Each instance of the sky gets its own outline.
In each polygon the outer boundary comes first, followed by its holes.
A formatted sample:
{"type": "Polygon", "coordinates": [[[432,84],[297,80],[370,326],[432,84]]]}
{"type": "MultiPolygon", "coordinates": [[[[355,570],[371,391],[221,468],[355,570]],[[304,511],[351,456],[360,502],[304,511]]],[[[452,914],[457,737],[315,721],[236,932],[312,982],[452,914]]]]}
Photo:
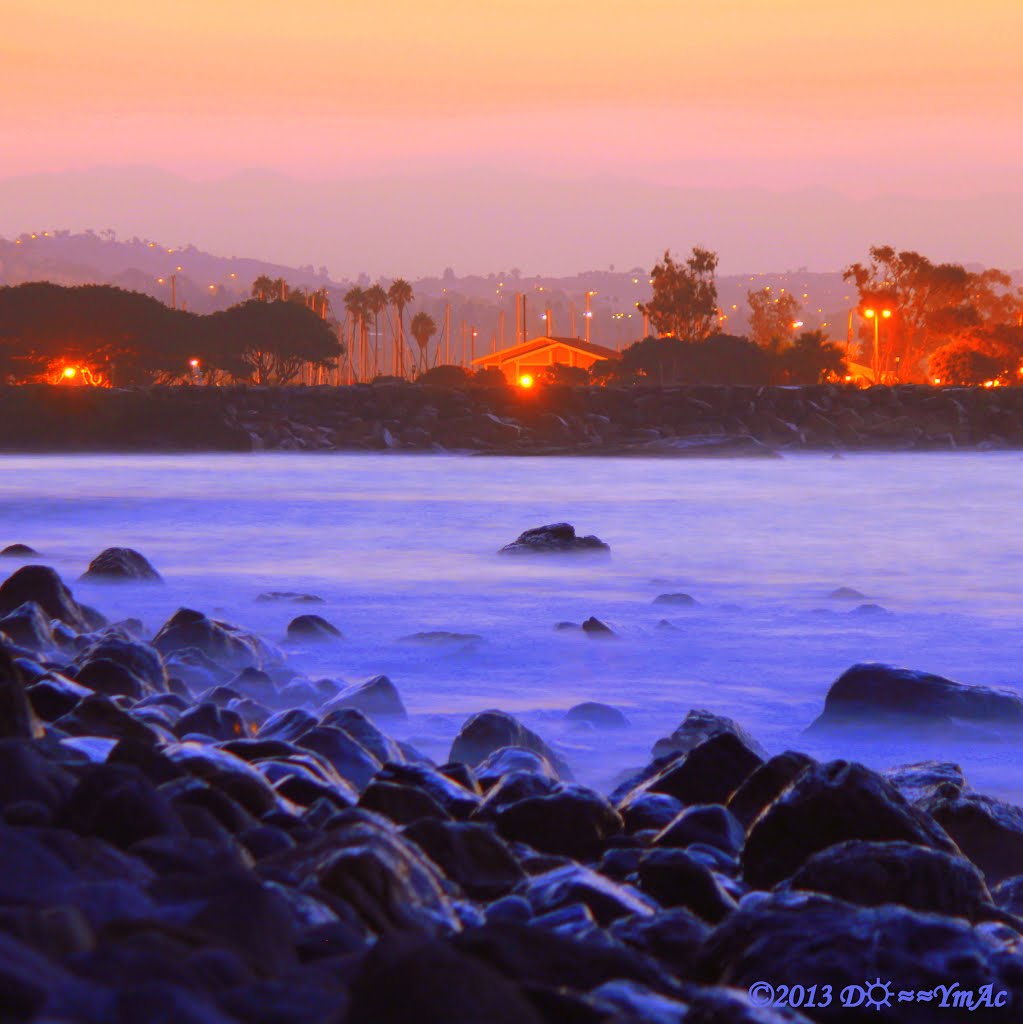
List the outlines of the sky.
{"type": "Polygon", "coordinates": [[[309,182],[441,174],[492,168],[564,181],[614,177],[679,188],[830,189],[854,198],[964,196],[1019,190],[1023,175],[1023,147],[1017,121],[1023,86],[1023,4],[1018,0],[865,0],[853,4],[822,0],[514,0],[382,0],[357,4],[349,0],[178,0],[170,6],[132,0],[0,0],[0,179],[108,167],[149,167],[203,181],[260,168],[309,182]]]}

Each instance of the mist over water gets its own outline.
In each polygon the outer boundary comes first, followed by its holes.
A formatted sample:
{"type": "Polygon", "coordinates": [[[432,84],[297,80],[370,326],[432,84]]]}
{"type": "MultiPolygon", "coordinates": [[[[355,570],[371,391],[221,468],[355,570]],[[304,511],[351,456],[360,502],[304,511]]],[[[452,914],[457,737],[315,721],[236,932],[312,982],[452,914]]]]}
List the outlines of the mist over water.
{"type": "Polygon", "coordinates": [[[297,671],[353,682],[383,672],[395,681],[410,712],[408,725],[390,730],[442,762],[464,717],[489,706],[511,710],[563,751],[580,780],[606,789],[621,771],[647,763],[653,741],[671,732],[693,706],[735,717],[772,752],[794,747],[819,757],[845,756],[880,768],[930,757],[960,761],[975,789],[1023,800],[1023,750],[1019,744],[885,735],[801,736],[820,711],[830,682],[854,662],[875,660],[941,674],[965,683],[1022,688],[1023,460],[1018,453],[810,456],[771,460],[569,459],[262,453],[247,455],[117,456],[5,456],[0,459],[0,546],[18,541],[37,547],[82,599],[113,619],[137,615],[152,634],[179,605],[195,607],[282,643],[287,622],[304,611],[321,614],[345,632],[345,642],[327,648],[282,646],[297,671]],[[563,519],[611,544],[610,560],[500,558],[494,552],[526,528],[563,519]],[[139,548],[165,577],[165,588],[76,583],[92,556],[113,544],[139,548]],[[562,724],[563,710],[582,700],[604,701],[623,708],[633,727],[621,732],[588,732],[562,724]],[[853,587],[893,614],[866,617],[826,595],[839,586],[853,587]],[[553,630],[556,621],[580,622],[594,614],[620,635],[604,641],[553,630]],[[481,634],[472,645],[422,645],[397,641],[428,629],[481,634]],[[318,606],[256,603],[256,595],[271,590],[309,592],[326,600],[318,606]],[[653,604],[658,594],[682,591],[701,603],[692,609],[653,604]]]}

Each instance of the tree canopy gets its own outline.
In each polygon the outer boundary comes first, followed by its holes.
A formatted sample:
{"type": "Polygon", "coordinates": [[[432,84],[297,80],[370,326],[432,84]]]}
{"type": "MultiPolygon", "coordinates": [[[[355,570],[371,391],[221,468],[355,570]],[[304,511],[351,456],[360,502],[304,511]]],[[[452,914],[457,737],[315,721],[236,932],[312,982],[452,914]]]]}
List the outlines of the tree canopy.
{"type": "Polygon", "coordinates": [[[653,294],[648,303],[637,303],[637,308],[646,315],[659,334],[691,342],[706,338],[716,328],[718,313],[715,273],[718,263],[717,253],[694,246],[690,256],[683,261],[676,261],[670,251],[665,251],[663,258],[651,271],[653,294]]]}

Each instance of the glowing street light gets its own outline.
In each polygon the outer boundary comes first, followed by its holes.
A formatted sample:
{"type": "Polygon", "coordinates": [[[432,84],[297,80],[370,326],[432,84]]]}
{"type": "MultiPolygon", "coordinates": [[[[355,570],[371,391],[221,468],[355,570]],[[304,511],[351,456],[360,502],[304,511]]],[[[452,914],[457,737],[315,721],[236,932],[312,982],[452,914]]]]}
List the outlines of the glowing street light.
{"type": "Polygon", "coordinates": [[[529,389],[533,387],[535,382],[533,376],[529,374],[523,374],[519,377],[518,382],[519,386],[524,389],[529,389]]]}
{"type": "Polygon", "coordinates": [[[889,309],[876,310],[872,308],[868,308],[863,311],[863,315],[868,319],[872,320],[874,325],[874,364],[873,369],[874,383],[880,383],[880,360],[879,337],[879,322],[882,318],[887,319],[892,316],[892,311],[889,309]]]}
{"type": "Polygon", "coordinates": [[[63,378],[70,380],[74,378],[77,374],[77,368],[72,366],[68,366],[64,368],[62,374],[63,378]]]}

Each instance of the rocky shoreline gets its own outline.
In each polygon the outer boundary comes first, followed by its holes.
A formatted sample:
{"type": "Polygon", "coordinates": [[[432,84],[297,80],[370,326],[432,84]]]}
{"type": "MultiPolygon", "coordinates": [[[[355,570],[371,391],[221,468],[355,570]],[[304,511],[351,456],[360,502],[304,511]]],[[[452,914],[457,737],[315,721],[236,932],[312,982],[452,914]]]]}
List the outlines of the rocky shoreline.
{"type": "MultiPolygon", "coordinates": [[[[137,619],[113,623],[80,602],[51,567],[28,564],[0,583],[0,1017],[3,1021],[360,1024],[403,1021],[434,1024],[771,1024],[842,1021],[1016,1021],[1023,1001],[1023,810],[974,792],[956,765],[931,762],[876,772],[849,761],[818,762],[794,750],[771,755],[739,723],[696,709],[654,746],[650,761],[608,794],[576,784],[565,755],[505,711],[484,709],[465,720],[443,765],[434,763],[386,731],[407,713],[397,688],[383,675],[349,688],[295,674],[283,653],[259,637],[195,610],[180,609],[151,637],[137,619]]],[[[1023,726],[1023,698],[886,666],[854,666],[833,685],[816,728],[866,728],[877,714],[899,728],[963,722],[1023,726]]],[[[122,587],[161,586],[160,576],[139,553],[116,547],[98,555],[87,571],[122,587]]],[[[596,730],[628,727],[619,709],[588,701],[567,713],[596,730]]],[[[308,640],[338,642],[331,624],[308,612],[291,623],[308,640]]],[[[545,529],[563,545],[575,539],[559,524],[545,529]]]]}
{"type": "Polygon", "coordinates": [[[0,388],[0,451],[224,451],[289,450],[468,451],[507,454],[586,454],[666,456],[769,455],[791,451],[909,451],[1023,448],[1023,387],[941,388],[912,385],[859,389],[849,386],[782,387],[698,386],[611,388],[493,388],[442,389],[395,381],[347,387],[157,387],[133,390],[32,385],[0,388]]]}

